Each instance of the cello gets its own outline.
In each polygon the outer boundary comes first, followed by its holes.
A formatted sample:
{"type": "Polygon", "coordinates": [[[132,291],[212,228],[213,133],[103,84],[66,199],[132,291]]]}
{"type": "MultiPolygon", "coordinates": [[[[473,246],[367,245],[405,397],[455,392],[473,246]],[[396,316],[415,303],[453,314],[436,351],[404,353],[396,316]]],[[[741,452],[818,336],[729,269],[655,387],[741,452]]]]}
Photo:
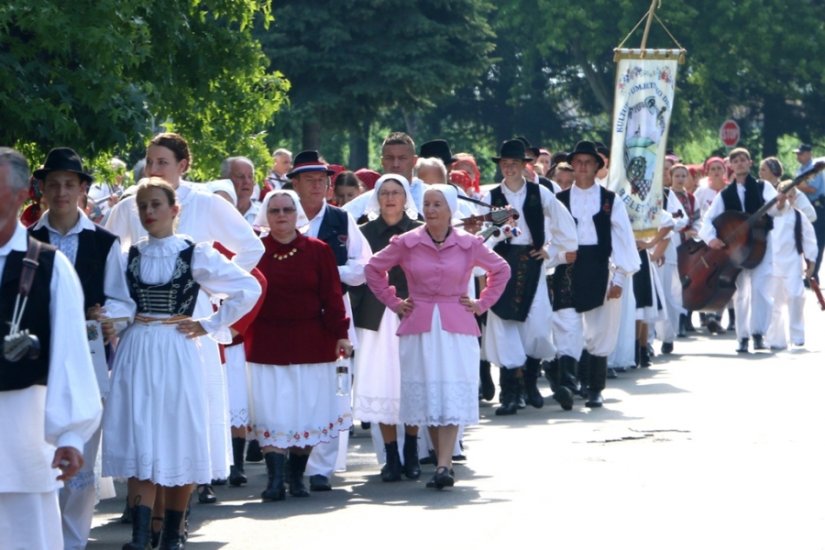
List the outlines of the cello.
{"type": "Polygon", "coordinates": [[[718,311],[725,308],[736,290],[735,282],[742,269],[751,269],[759,265],[766,252],[768,235],[766,215],[780,197],[796,186],[825,169],[825,161],[819,161],[808,171],[798,176],[774,198],[768,201],[753,214],[740,211],[725,211],[712,221],[718,236],[726,245],[718,250],[709,248],[703,241],[689,240],[677,247],[678,265],[682,286],[683,307],[692,311],[718,311]]]}

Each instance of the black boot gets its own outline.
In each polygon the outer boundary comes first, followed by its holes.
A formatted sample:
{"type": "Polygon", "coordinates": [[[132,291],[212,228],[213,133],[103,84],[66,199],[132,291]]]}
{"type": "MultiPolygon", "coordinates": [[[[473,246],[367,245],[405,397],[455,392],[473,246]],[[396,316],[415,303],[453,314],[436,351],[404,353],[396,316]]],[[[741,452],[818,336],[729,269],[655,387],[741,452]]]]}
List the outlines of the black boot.
{"type": "Polygon", "coordinates": [[[634,346],[634,366],[631,368],[639,368],[641,365],[641,349],[640,342],[636,338],[634,346]]]}
{"type": "Polygon", "coordinates": [[[554,389],[553,399],[559,403],[563,410],[568,411],[572,409],[574,399],[576,362],[574,358],[569,356],[562,356],[558,358],[555,380],[553,384],[554,389]]]}
{"type": "Polygon", "coordinates": [[[587,398],[588,394],[588,386],[590,378],[590,362],[591,356],[587,350],[583,350],[579,361],[577,370],[578,374],[579,388],[578,393],[580,397],[587,398]]]}
{"type": "Polygon", "coordinates": [[[518,407],[520,385],[516,373],[516,369],[509,369],[502,367],[499,369],[500,375],[500,396],[501,406],[494,412],[498,416],[512,415],[517,413],[518,407]]]}
{"type": "Polygon", "coordinates": [[[385,443],[386,462],[381,471],[381,479],[385,482],[401,481],[402,470],[397,441],[393,441],[389,443],[385,443]]]}
{"type": "Polygon", "coordinates": [[[404,474],[408,479],[417,479],[420,477],[421,471],[418,454],[418,435],[405,434],[404,449],[403,447],[404,464],[403,468],[404,474]]]}
{"type": "Polygon", "coordinates": [[[607,371],[607,357],[603,356],[594,356],[590,355],[590,374],[588,386],[588,399],[585,405],[590,408],[602,407],[603,401],[601,394],[606,385],[607,371]]]}
{"type": "Polygon", "coordinates": [[[727,332],[731,332],[735,331],[736,323],[736,317],[734,308],[728,308],[728,319],[727,332]]]}
{"type": "Polygon", "coordinates": [[[491,376],[490,363],[484,359],[479,362],[480,390],[480,395],[481,399],[488,401],[492,400],[495,394],[495,385],[491,376]]]}
{"type": "Polygon", "coordinates": [[[244,450],[246,442],[245,438],[232,437],[233,459],[234,464],[230,467],[229,484],[232,486],[237,487],[246,484],[248,481],[244,471],[244,450]]]}
{"type": "Polygon", "coordinates": [[[263,455],[261,450],[260,445],[256,438],[252,440],[250,440],[247,446],[246,458],[246,462],[259,462],[263,460],[263,455]]]}
{"type": "Polygon", "coordinates": [[[280,501],[285,499],[285,471],[286,455],[274,452],[271,452],[264,455],[268,477],[268,483],[265,489],[261,494],[262,501],[280,501]]]}
{"type": "Polygon", "coordinates": [[[652,363],[649,351],[647,344],[640,344],[639,347],[640,355],[640,359],[639,363],[641,367],[646,368],[650,367],[652,363]]]}
{"type": "Polygon", "coordinates": [[[122,550],[151,550],[151,526],[152,508],[140,505],[131,508],[132,520],[132,539],[130,543],[123,545],[122,550]]]}
{"type": "Polygon", "coordinates": [[[304,482],[304,474],[309,456],[308,454],[297,455],[290,452],[286,467],[289,487],[289,492],[292,497],[308,497],[309,493],[304,482]]]}
{"type": "Polygon", "coordinates": [[[523,369],[523,379],[525,390],[527,403],[536,408],[542,408],[544,405],[544,400],[537,386],[538,379],[540,374],[540,360],[532,357],[528,357],[523,369]]]}
{"type": "Polygon", "coordinates": [[[559,368],[558,360],[559,359],[555,358],[550,361],[546,361],[542,363],[544,371],[544,375],[548,382],[550,386],[551,391],[555,394],[556,390],[556,381],[558,377],[557,372],[559,368]]]}
{"type": "Polygon", "coordinates": [[[184,541],[180,528],[184,513],[183,511],[170,510],[166,509],[164,517],[164,528],[159,550],[182,550],[184,547],[184,541]]]}
{"type": "Polygon", "coordinates": [[[684,338],[687,334],[687,320],[688,318],[686,314],[679,314],[677,337],[684,338]]]}

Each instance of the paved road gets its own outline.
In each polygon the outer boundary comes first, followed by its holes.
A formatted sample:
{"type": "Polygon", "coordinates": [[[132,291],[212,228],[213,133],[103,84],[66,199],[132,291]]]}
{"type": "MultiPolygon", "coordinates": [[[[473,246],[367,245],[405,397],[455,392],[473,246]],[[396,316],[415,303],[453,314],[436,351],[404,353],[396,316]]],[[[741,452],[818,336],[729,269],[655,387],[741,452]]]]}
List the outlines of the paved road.
{"type": "MultiPolygon", "coordinates": [[[[250,483],[246,488],[218,488],[219,505],[193,505],[194,532],[187,547],[198,550],[294,548],[387,549],[395,548],[468,549],[578,548],[689,549],[825,549],[825,449],[821,395],[825,380],[825,313],[816,310],[812,295],[808,300],[808,345],[804,350],[736,355],[734,335],[710,337],[702,333],[677,341],[675,353],[666,362],[657,357],[652,368],[627,372],[609,383],[603,410],[587,410],[579,400],[573,411],[565,413],[549,398],[549,387],[541,387],[548,404],[542,410],[526,409],[514,417],[494,417],[492,405],[482,404],[482,423],[465,434],[467,462],[456,467],[457,486],[441,493],[423,486],[432,468],[426,466],[420,482],[381,483],[368,433],[358,428],[350,442],[348,471],[337,475],[333,492],[275,503],[261,503],[258,496],[266,481],[263,464],[247,465],[250,483]]],[[[129,539],[130,527],[114,523],[122,508],[121,498],[100,503],[89,549],[116,549],[129,539]]]]}

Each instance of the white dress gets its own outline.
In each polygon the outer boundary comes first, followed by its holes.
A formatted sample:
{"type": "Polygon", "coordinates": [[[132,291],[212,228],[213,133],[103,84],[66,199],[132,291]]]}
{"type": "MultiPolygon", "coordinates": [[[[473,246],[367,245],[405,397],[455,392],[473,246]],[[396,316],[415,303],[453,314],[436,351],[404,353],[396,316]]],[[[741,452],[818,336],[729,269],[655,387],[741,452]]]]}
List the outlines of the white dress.
{"type": "Polygon", "coordinates": [[[377,331],[356,327],[360,349],[355,356],[355,365],[356,373],[353,392],[353,417],[366,422],[376,422],[391,425],[399,424],[399,414],[401,401],[399,339],[396,333],[400,324],[399,316],[389,308],[386,307],[377,331]]]}
{"type": "MultiPolygon", "coordinates": [[[[211,424],[207,397],[208,361],[206,354],[211,346],[204,345],[206,336],[188,340],[173,324],[137,322],[127,329],[120,341],[114,361],[110,395],[104,415],[103,474],[118,477],[133,477],[167,486],[208,483],[216,474],[210,452],[211,424]]],[[[209,295],[224,298],[221,307],[209,317],[199,319],[204,329],[210,334],[235,322],[251,309],[260,293],[260,285],[251,275],[225,258],[207,243],[195,244],[190,265],[180,259],[180,253],[192,245],[178,235],[160,239],[149,238],[135,245],[140,254],[138,263],[133,259],[126,267],[145,285],[162,285],[175,278],[187,287],[192,279],[209,295]]],[[[142,314],[162,319],[170,315],[142,314]]]]}

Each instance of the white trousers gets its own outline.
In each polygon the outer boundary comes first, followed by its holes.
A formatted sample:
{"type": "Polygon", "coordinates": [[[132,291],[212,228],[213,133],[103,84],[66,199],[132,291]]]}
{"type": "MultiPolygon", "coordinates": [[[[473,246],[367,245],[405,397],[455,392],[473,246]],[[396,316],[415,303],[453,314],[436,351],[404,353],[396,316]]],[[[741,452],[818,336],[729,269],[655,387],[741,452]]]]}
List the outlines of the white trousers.
{"type": "Polygon", "coordinates": [[[59,490],[59,505],[61,513],[64,550],[82,550],[86,548],[93,518],[97,496],[94,469],[101,439],[102,424],[85,445],[83,451],[84,464],[80,471],[59,490]]]}
{"type": "Polygon", "coordinates": [[[582,320],[584,327],[584,346],[591,355],[608,357],[616,346],[620,328],[621,314],[621,299],[606,300],[603,305],[595,309],[582,313],[582,320]]]}
{"type": "Polygon", "coordinates": [[[736,291],[733,298],[736,321],[736,329],[737,339],[749,338],[754,334],[765,335],[769,327],[773,300],[771,294],[771,273],[772,269],[770,240],[768,240],[767,252],[762,262],[755,269],[744,269],[736,279],[736,291]]]}
{"type": "Polygon", "coordinates": [[[774,301],[772,311],[770,327],[767,333],[767,344],[773,348],[788,348],[788,332],[790,332],[790,341],[796,345],[803,345],[805,340],[804,316],[805,290],[800,273],[795,276],[772,276],[772,284],[774,301]]]}
{"type": "Polygon", "coordinates": [[[0,493],[0,548],[4,550],[58,550],[63,548],[63,540],[57,490],[46,493],[0,493]]]}
{"type": "Polygon", "coordinates": [[[679,279],[677,265],[665,263],[659,270],[662,285],[664,306],[668,319],[657,321],[657,331],[658,335],[663,342],[673,342],[677,334],[680,316],[684,311],[682,303],[682,287],[679,279]]]}

